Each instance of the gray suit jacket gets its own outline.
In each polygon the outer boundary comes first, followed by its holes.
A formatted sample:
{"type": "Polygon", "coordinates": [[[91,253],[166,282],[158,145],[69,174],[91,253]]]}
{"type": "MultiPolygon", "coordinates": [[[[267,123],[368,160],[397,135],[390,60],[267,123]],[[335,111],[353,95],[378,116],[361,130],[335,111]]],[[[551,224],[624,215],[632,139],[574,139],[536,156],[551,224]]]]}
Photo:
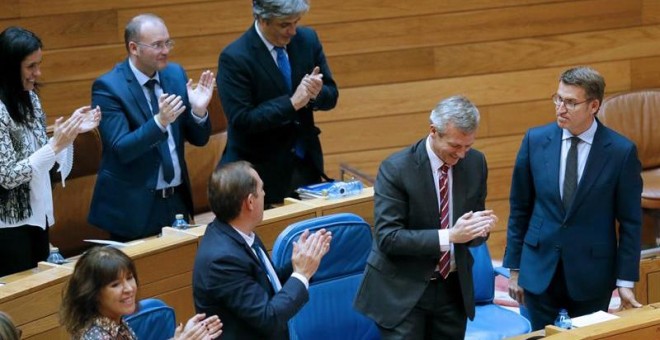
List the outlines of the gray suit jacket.
{"type": "MultiPolygon", "coordinates": [[[[355,308],[376,321],[381,327],[390,328],[397,326],[418,302],[429,282],[440,256],[438,231],[440,218],[439,205],[429,159],[425,149],[426,137],[415,144],[392,155],[381,164],[375,186],[375,235],[372,250],[368,259],[364,277],[355,302],[355,308]]],[[[452,197],[454,221],[467,212],[483,210],[485,206],[487,171],[485,156],[473,148],[453,169],[452,197]]],[[[471,320],[474,316],[474,296],[471,267],[474,261],[467,247],[480,244],[486,240],[480,237],[469,244],[454,244],[454,251],[465,310],[471,320]]]]}

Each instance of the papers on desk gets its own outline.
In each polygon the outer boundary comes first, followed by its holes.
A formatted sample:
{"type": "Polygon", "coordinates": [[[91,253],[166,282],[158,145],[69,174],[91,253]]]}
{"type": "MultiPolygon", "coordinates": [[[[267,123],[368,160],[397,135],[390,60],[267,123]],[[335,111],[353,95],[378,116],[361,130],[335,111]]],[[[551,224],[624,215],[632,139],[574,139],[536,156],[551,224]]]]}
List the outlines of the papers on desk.
{"type": "Polygon", "coordinates": [[[126,243],[108,240],[92,239],[86,239],[82,241],[93,243],[112,246],[118,248],[139,244],[145,242],[142,240],[138,240],[126,243]]]}
{"type": "Polygon", "coordinates": [[[572,327],[578,328],[587,326],[598,323],[615,319],[619,318],[618,316],[602,311],[597,311],[597,312],[590,314],[578,317],[572,318],[572,327]]]}

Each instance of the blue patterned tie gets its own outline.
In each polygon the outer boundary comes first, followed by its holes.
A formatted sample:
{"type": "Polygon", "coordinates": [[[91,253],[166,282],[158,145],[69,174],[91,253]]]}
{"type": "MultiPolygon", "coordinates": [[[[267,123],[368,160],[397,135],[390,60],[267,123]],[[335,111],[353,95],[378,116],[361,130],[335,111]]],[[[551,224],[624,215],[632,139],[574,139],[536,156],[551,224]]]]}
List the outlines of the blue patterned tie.
{"type": "MultiPolygon", "coordinates": [[[[170,183],[174,177],[174,169],[173,162],[171,157],[167,138],[160,143],[159,148],[159,152],[161,159],[161,163],[163,170],[163,178],[165,182],[170,183]]],[[[145,83],[145,87],[147,87],[150,97],[152,115],[156,115],[159,111],[158,100],[155,94],[155,84],[159,82],[155,79],[151,79],[145,83]]]]}
{"type": "Polygon", "coordinates": [[[276,51],[277,55],[277,64],[287,86],[288,91],[291,92],[292,86],[291,73],[291,69],[287,55],[285,49],[282,47],[273,47],[276,51]]]}

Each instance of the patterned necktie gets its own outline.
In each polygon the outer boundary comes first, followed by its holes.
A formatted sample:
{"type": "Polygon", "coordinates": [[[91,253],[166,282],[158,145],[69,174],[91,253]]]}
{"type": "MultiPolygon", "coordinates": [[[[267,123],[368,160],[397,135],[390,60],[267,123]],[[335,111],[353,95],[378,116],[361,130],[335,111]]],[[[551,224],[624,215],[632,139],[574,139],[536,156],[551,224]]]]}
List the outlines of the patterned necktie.
{"type": "MultiPolygon", "coordinates": [[[[440,202],[441,206],[440,213],[440,229],[447,229],[449,226],[449,195],[448,191],[449,187],[448,182],[448,176],[449,166],[445,164],[440,169],[439,183],[440,193],[440,202]]],[[[442,251],[438,265],[441,276],[446,279],[449,274],[450,268],[450,251],[442,251]]]]}
{"type": "Polygon", "coordinates": [[[291,73],[291,69],[288,58],[285,51],[284,47],[274,47],[277,54],[277,65],[282,75],[287,86],[288,91],[291,92],[292,86],[291,73]]]}
{"type": "Polygon", "coordinates": [[[567,155],[565,167],[565,173],[563,187],[563,195],[562,200],[565,211],[568,211],[573,200],[577,188],[578,182],[577,166],[578,152],[577,147],[580,141],[579,137],[574,136],[570,138],[571,140],[571,145],[567,155]]]}
{"type": "MultiPolygon", "coordinates": [[[[174,168],[173,163],[170,152],[167,138],[160,142],[159,147],[159,154],[161,158],[161,163],[163,170],[163,179],[168,183],[170,183],[174,177],[174,168]]],[[[158,114],[159,110],[158,100],[155,94],[155,86],[158,81],[155,79],[151,79],[145,83],[145,87],[147,87],[149,93],[152,113],[154,115],[158,114]]]]}
{"type": "Polygon", "coordinates": [[[272,276],[277,274],[273,273],[275,272],[271,272],[268,267],[267,262],[269,262],[265,254],[261,249],[261,247],[256,243],[258,242],[254,241],[251,247],[255,252],[260,263],[261,268],[266,274],[271,285],[276,293],[281,289],[281,284],[277,278],[272,276]]]}

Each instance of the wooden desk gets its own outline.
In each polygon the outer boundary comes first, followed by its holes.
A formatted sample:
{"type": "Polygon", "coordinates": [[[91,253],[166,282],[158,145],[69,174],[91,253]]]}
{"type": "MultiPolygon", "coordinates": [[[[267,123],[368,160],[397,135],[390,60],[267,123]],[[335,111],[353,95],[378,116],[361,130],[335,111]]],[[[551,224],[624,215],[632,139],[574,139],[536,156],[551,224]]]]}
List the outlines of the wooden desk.
{"type": "Polygon", "coordinates": [[[569,339],[636,339],[643,340],[660,338],[660,304],[650,304],[638,309],[632,309],[626,310],[616,313],[621,318],[600,323],[585,327],[565,330],[549,325],[545,329],[507,339],[514,340],[524,340],[545,335],[545,338],[554,340],[569,339]]]}
{"type": "Polygon", "coordinates": [[[11,316],[16,325],[23,331],[23,339],[64,339],[68,337],[66,333],[59,325],[58,315],[61,302],[62,289],[68,280],[72,272],[70,268],[59,266],[42,266],[37,268],[7,276],[0,279],[7,284],[0,287],[0,309],[11,316]]]}

